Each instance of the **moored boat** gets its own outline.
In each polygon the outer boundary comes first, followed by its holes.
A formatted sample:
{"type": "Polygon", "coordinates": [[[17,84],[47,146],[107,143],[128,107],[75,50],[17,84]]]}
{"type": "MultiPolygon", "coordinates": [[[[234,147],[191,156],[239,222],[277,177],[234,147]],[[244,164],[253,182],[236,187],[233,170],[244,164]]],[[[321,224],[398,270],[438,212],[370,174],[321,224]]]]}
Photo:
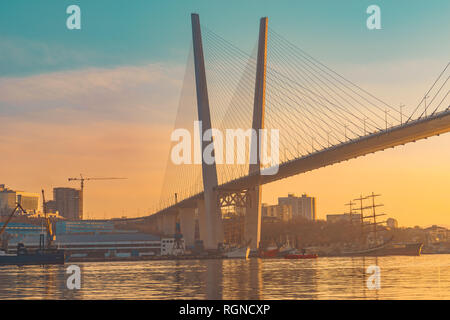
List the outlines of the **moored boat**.
{"type": "Polygon", "coordinates": [[[283,246],[279,249],[278,257],[285,257],[287,255],[296,253],[297,251],[296,249],[292,247],[288,244],[287,244],[283,246]]]}
{"type": "Polygon", "coordinates": [[[262,258],[274,258],[278,256],[279,252],[279,248],[277,246],[276,248],[272,248],[265,250],[261,251],[259,255],[262,258]]]}
{"type": "Polygon", "coordinates": [[[26,212],[18,202],[15,207],[0,230],[1,247],[5,249],[0,251],[0,265],[36,265],[59,264],[64,264],[65,260],[65,252],[55,247],[53,244],[55,238],[50,221],[47,215],[45,201],[44,190],[42,190],[42,195],[46,226],[46,234],[42,233],[40,236],[39,249],[31,251],[26,248],[23,243],[18,243],[16,253],[9,254],[7,251],[8,247],[8,237],[3,237],[8,224],[19,209],[24,213],[26,212]]]}
{"type": "Polygon", "coordinates": [[[20,243],[16,254],[9,254],[2,251],[0,253],[0,265],[36,265],[59,264],[64,264],[65,260],[65,254],[63,250],[53,249],[40,249],[33,251],[27,251],[23,244],[22,246],[20,243]]]}
{"type": "MultiPolygon", "coordinates": [[[[375,211],[377,207],[383,206],[383,204],[375,204],[375,198],[381,195],[372,193],[371,195],[364,197],[361,194],[360,198],[354,199],[360,201],[359,218],[361,230],[361,235],[358,240],[343,248],[338,248],[333,256],[344,256],[348,257],[359,256],[387,256],[394,255],[419,256],[423,247],[423,243],[419,242],[409,243],[397,243],[393,242],[394,236],[387,233],[389,229],[383,228],[379,229],[378,227],[387,221],[377,222],[377,217],[386,215],[384,213],[380,214],[375,211]],[[368,206],[363,206],[363,201],[367,199],[372,199],[372,204],[368,206]],[[364,215],[363,213],[365,209],[371,209],[371,215],[364,215]],[[372,229],[367,230],[366,226],[372,229]]],[[[350,209],[350,214],[353,212],[350,209]]],[[[351,201],[349,204],[351,208],[351,201]]]]}
{"type": "Polygon", "coordinates": [[[237,258],[248,259],[248,258],[250,251],[250,247],[248,246],[244,246],[239,248],[237,248],[226,252],[225,251],[223,255],[227,258],[237,258]]]}
{"type": "Polygon", "coordinates": [[[376,247],[359,250],[351,251],[346,251],[342,252],[341,256],[388,256],[392,255],[413,256],[419,256],[423,247],[423,243],[419,242],[415,243],[393,243],[388,242],[376,247]]]}

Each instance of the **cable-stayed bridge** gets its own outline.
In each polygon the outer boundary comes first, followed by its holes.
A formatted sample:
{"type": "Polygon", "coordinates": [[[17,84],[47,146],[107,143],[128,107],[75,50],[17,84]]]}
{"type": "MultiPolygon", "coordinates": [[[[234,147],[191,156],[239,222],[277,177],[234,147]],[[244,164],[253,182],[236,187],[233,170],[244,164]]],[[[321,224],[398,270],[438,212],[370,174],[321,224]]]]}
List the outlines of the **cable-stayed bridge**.
{"type": "MultiPolygon", "coordinates": [[[[199,136],[203,136],[208,129],[215,128],[224,133],[227,129],[254,129],[257,136],[242,148],[236,147],[237,157],[241,156],[247,161],[235,164],[210,163],[175,165],[169,159],[161,202],[151,215],[139,219],[152,226],[161,234],[175,234],[175,225],[178,221],[187,244],[191,245],[198,236],[208,249],[215,249],[223,240],[222,209],[226,207],[242,208],[245,213],[244,238],[254,249],[259,246],[261,218],[261,199],[262,185],[329,165],[418,140],[445,133],[450,130],[449,65],[448,63],[427,92],[420,98],[416,107],[393,107],[332,70],[268,27],[268,18],[261,18],[258,42],[253,54],[249,55],[207,28],[201,27],[198,15],[192,14],[193,51],[189,60],[182,93],[175,128],[190,128],[194,137],[193,122],[198,119],[202,124],[199,136]],[[274,174],[263,174],[273,168],[273,164],[265,164],[260,161],[262,150],[257,142],[261,135],[260,129],[275,129],[279,131],[277,147],[279,160],[274,174]],[[257,150],[257,161],[249,163],[251,150],[257,150]]],[[[224,142],[214,135],[213,142],[198,141],[201,153],[213,146],[213,154],[217,160],[222,149],[217,147],[224,142]]]]}

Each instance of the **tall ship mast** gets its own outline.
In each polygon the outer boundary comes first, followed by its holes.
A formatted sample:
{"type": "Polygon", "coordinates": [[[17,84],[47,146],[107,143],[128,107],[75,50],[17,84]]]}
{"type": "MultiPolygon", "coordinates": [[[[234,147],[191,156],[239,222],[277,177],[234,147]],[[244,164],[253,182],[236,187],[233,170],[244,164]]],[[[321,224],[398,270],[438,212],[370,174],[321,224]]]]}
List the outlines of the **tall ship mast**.
{"type": "Polygon", "coordinates": [[[371,235],[373,238],[373,242],[376,246],[380,242],[377,234],[378,226],[386,223],[386,221],[381,221],[377,222],[377,217],[383,216],[387,215],[383,213],[379,214],[376,213],[376,208],[384,206],[384,204],[375,204],[375,198],[381,196],[381,194],[374,194],[372,191],[372,194],[365,197],[364,198],[360,197],[361,201],[360,211],[361,217],[361,229],[363,236],[366,236],[366,241],[371,235]],[[371,200],[369,206],[363,206],[363,200],[371,200]],[[366,215],[364,210],[368,210],[371,212],[366,215]]]}
{"type": "Polygon", "coordinates": [[[349,212],[351,219],[351,224],[355,223],[355,219],[353,219],[353,214],[359,214],[360,234],[359,241],[356,241],[351,249],[345,249],[340,254],[344,256],[375,256],[398,255],[420,255],[423,243],[394,243],[392,235],[388,236],[385,229],[380,227],[387,221],[377,221],[378,217],[384,216],[387,214],[377,212],[377,208],[384,206],[384,204],[377,204],[375,199],[382,194],[375,194],[373,191],[370,195],[364,196],[361,194],[359,198],[353,199],[353,201],[357,201],[357,206],[353,207],[354,203],[351,201],[344,205],[349,206],[349,212]]]}

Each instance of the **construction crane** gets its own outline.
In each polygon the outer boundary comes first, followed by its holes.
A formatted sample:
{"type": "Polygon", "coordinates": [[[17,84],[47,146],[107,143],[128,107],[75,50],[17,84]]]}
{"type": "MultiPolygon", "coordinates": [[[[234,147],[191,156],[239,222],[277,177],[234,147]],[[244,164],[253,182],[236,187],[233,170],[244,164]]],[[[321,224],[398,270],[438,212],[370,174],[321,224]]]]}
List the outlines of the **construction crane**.
{"type": "Polygon", "coordinates": [[[15,213],[19,208],[23,213],[27,213],[26,212],[18,202],[15,207],[10,214],[7,219],[3,224],[2,228],[0,230],[0,244],[1,242],[0,250],[1,248],[3,252],[6,253],[8,248],[8,237],[4,237],[3,234],[7,227],[7,226],[13,217],[15,213]]]}
{"type": "MultiPolygon", "coordinates": [[[[83,198],[84,182],[90,180],[113,180],[126,179],[128,178],[114,177],[102,177],[98,178],[88,177],[83,177],[81,173],[79,178],[68,178],[68,181],[81,181],[80,196],[82,200],[83,198]]],[[[81,204],[81,220],[83,216],[83,209],[81,204]]]]}
{"type": "Polygon", "coordinates": [[[7,226],[13,217],[15,212],[19,209],[24,213],[26,213],[26,212],[18,202],[15,207],[10,214],[0,230],[0,237],[6,229],[7,226]]]}
{"type": "Polygon", "coordinates": [[[53,244],[53,242],[55,238],[53,231],[52,225],[49,217],[48,216],[46,205],[44,190],[45,189],[42,189],[42,193],[43,207],[44,216],[46,224],[47,241],[45,246],[46,248],[50,248],[53,244]]]}

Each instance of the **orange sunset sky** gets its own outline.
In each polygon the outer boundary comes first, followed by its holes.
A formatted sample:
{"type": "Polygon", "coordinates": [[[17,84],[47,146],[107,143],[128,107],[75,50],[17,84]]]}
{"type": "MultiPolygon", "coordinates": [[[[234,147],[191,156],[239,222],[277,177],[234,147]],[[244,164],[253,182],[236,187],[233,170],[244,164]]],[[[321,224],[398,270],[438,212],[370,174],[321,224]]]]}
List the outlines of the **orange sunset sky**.
{"type": "MultiPolygon", "coordinates": [[[[332,1],[325,6],[313,2],[287,1],[283,3],[268,1],[263,5],[253,1],[218,2],[202,1],[183,2],[179,7],[162,2],[144,1],[131,5],[125,2],[80,1],[83,22],[81,31],[67,30],[65,7],[57,1],[44,4],[30,2],[25,9],[15,2],[1,3],[0,9],[0,183],[12,189],[39,193],[43,187],[50,199],[53,187],[79,187],[79,182],[68,182],[67,178],[82,175],[89,177],[126,177],[127,180],[103,181],[86,181],[84,203],[84,218],[137,217],[147,215],[160,199],[172,131],[177,113],[191,40],[190,12],[199,12],[203,23],[247,52],[251,52],[257,40],[258,18],[269,15],[269,26],[296,44],[300,43],[316,58],[394,107],[404,104],[403,113],[410,114],[448,62],[448,10],[439,7],[439,3],[382,1],[383,30],[368,31],[365,24],[367,3],[360,1],[332,1]],[[405,13],[406,2],[409,12],[405,13]]],[[[400,226],[450,225],[450,133],[448,133],[292,177],[263,187],[263,203],[275,204],[279,195],[306,193],[317,198],[318,219],[324,219],[328,213],[343,213],[347,208],[343,205],[361,194],[380,193],[386,215],[397,219],[400,226]]],[[[448,1],[442,1],[440,5],[448,7],[448,1]]]]}
{"type": "MultiPolygon", "coordinates": [[[[161,90],[157,101],[147,93],[139,94],[141,86],[150,86],[155,83],[166,91],[180,92],[183,70],[156,65],[147,66],[63,72],[34,76],[0,80],[1,99],[22,102],[42,100],[69,98],[87,106],[96,104],[104,98],[109,102],[93,111],[88,107],[63,112],[60,116],[56,107],[27,117],[1,118],[2,128],[0,142],[3,152],[0,158],[1,182],[14,189],[37,192],[43,187],[50,196],[52,187],[63,186],[79,187],[78,183],[68,182],[67,178],[82,173],[86,176],[102,177],[107,176],[127,177],[127,180],[107,181],[87,181],[85,189],[85,217],[96,218],[128,216],[132,217],[145,215],[159,200],[178,100],[178,96],[166,95],[161,90]],[[146,111],[152,103],[166,103],[170,112],[139,111],[139,105],[147,106],[146,111]],[[124,121],[108,119],[108,109],[121,113],[124,121]],[[125,93],[127,105],[133,105],[134,114],[128,114],[121,101],[125,93]],[[149,122],[139,120],[140,116],[156,119],[149,122]],[[96,113],[105,114],[104,118],[96,113]]],[[[291,192],[299,195],[304,192],[317,198],[318,218],[324,219],[326,214],[344,212],[345,203],[363,193],[377,192],[383,195],[380,201],[385,204],[384,212],[397,219],[402,226],[439,224],[450,225],[449,191],[450,187],[450,135],[446,134],[380,152],[320,169],[264,186],[263,201],[267,203],[276,203],[278,197],[291,192]]],[[[407,98],[412,90],[399,85],[402,89],[381,87],[377,88],[393,99],[401,95],[407,98]]],[[[410,85],[425,88],[427,84],[408,81],[410,85]]]]}

